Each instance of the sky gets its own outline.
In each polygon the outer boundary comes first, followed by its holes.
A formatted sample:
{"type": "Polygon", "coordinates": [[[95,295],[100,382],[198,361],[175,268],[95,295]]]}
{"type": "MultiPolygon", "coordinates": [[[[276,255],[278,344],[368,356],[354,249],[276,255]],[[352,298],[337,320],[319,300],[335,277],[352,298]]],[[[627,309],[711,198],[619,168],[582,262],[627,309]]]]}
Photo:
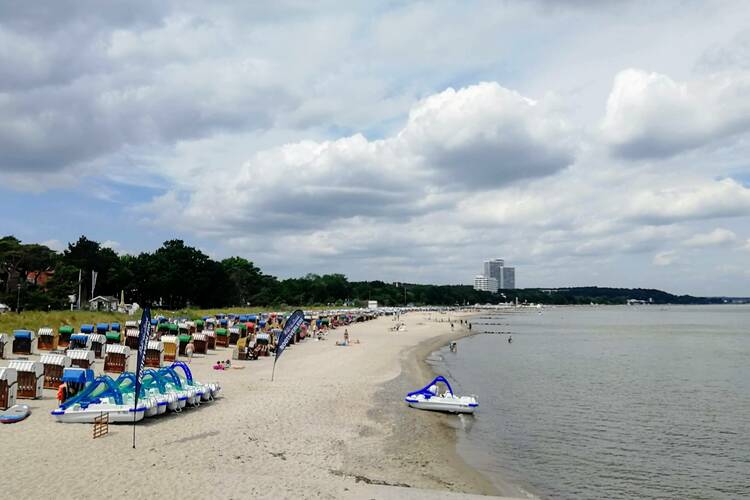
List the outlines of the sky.
{"type": "Polygon", "coordinates": [[[280,278],[337,272],[353,278],[426,283],[471,283],[486,259],[502,258],[515,268],[518,287],[612,286],[658,288],[681,294],[750,296],[750,5],[743,1],[625,1],[539,0],[533,1],[323,2],[76,1],[4,1],[0,8],[0,232],[60,250],[83,234],[123,254],[155,250],[167,239],[180,238],[218,259],[238,254],[280,278]]]}

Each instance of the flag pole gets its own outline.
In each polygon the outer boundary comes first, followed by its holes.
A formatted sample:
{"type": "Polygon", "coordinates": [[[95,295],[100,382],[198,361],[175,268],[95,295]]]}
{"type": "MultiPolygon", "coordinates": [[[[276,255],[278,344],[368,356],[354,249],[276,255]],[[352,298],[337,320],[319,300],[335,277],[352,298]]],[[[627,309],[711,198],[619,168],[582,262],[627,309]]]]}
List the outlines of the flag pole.
{"type": "Polygon", "coordinates": [[[139,326],[139,341],[136,365],[136,371],[135,376],[136,378],[134,390],[135,389],[133,412],[133,435],[132,448],[136,450],[136,423],[139,395],[142,384],[143,367],[145,359],[145,353],[150,332],[151,320],[151,314],[150,307],[146,306],[143,311],[140,325],[139,326]]]}

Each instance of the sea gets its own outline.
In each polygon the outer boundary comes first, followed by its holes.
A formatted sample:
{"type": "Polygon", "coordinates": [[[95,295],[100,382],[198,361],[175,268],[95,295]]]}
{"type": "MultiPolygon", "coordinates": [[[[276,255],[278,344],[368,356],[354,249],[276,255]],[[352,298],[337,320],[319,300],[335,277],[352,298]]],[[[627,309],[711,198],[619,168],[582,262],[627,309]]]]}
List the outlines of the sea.
{"type": "Polygon", "coordinates": [[[456,416],[459,455],[496,484],[511,483],[529,498],[581,499],[750,499],[750,305],[692,306],[645,306],[551,307],[510,312],[482,313],[471,319],[474,335],[460,340],[455,353],[444,347],[429,358],[435,370],[449,379],[456,394],[476,394],[481,404],[475,416],[456,416]]]}

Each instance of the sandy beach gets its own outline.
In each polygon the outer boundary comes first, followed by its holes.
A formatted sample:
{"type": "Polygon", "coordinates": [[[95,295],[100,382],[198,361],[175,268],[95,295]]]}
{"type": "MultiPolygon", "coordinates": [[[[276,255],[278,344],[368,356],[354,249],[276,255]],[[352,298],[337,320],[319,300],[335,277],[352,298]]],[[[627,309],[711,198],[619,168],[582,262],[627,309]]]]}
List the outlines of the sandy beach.
{"type": "MultiPolygon", "coordinates": [[[[131,449],[132,426],[112,425],[109,435],[94,441],[90,424],[59,424],[48,414],[56,405],[54,392],[46,389],[44,400],[19,400],[31,405],[33,413],[25,422],[0,427],[5,498],[77,498],[178,496],[184,498],[206,498],[215,494],[223,498],[271,497],[280,498],[436,498],[455,498],[451,493],[512,495],[512,491],[500,491],[462,461],[455,452],[456,417],[408,409],[402,402],[403,393],[426,382],[431,374],[423,358],[452,338],[468,334],[457,322],[453,332],[448,321],[429,321],[426,313],[412,313],[402,316],[407,331],[391,333],[391,316],[348,326],[353,345],[341,348],[334,343],[343,337],[343,328],[334,329],[323,342],[309,339],[288,349],[277,365],[275,380],[271,381],[272,358],[233,363],[237,368],[222,372],[210,369],[215,360],[231,358],[228,348],[193,360],[191,367],[197,380],[204,382],[219,381],[223,387],[222,398],[196,409],[146,420],[137,425],[137,449],[131,449]]],[[[96,370],[101,371],[103,363],[97,359],[96,370]]]]}

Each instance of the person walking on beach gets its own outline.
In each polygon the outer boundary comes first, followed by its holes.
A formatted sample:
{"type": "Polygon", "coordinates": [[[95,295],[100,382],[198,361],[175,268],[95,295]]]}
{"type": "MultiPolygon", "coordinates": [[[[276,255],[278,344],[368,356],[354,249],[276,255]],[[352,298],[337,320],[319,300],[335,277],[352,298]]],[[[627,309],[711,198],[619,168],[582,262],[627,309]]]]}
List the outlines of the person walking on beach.
{"type": "Polygon", "coordinates": [[[344,334],[344,345],[348,345],[349,343],[349,338],[348,329],[345,329],[344,334]]]}
{"type": "Polygon", "coordinates": [[[194,345],[192,341],[192,339],[187,345],[185,349],[185,352],[188,359],[188,363],[190,363],[191,362],[194,351],[194,345]]]}
{"type": "Polygon", "coordinates": [[[508,343],[512,343],[512,338],[509,334],[508,341],[508,343]]]}

